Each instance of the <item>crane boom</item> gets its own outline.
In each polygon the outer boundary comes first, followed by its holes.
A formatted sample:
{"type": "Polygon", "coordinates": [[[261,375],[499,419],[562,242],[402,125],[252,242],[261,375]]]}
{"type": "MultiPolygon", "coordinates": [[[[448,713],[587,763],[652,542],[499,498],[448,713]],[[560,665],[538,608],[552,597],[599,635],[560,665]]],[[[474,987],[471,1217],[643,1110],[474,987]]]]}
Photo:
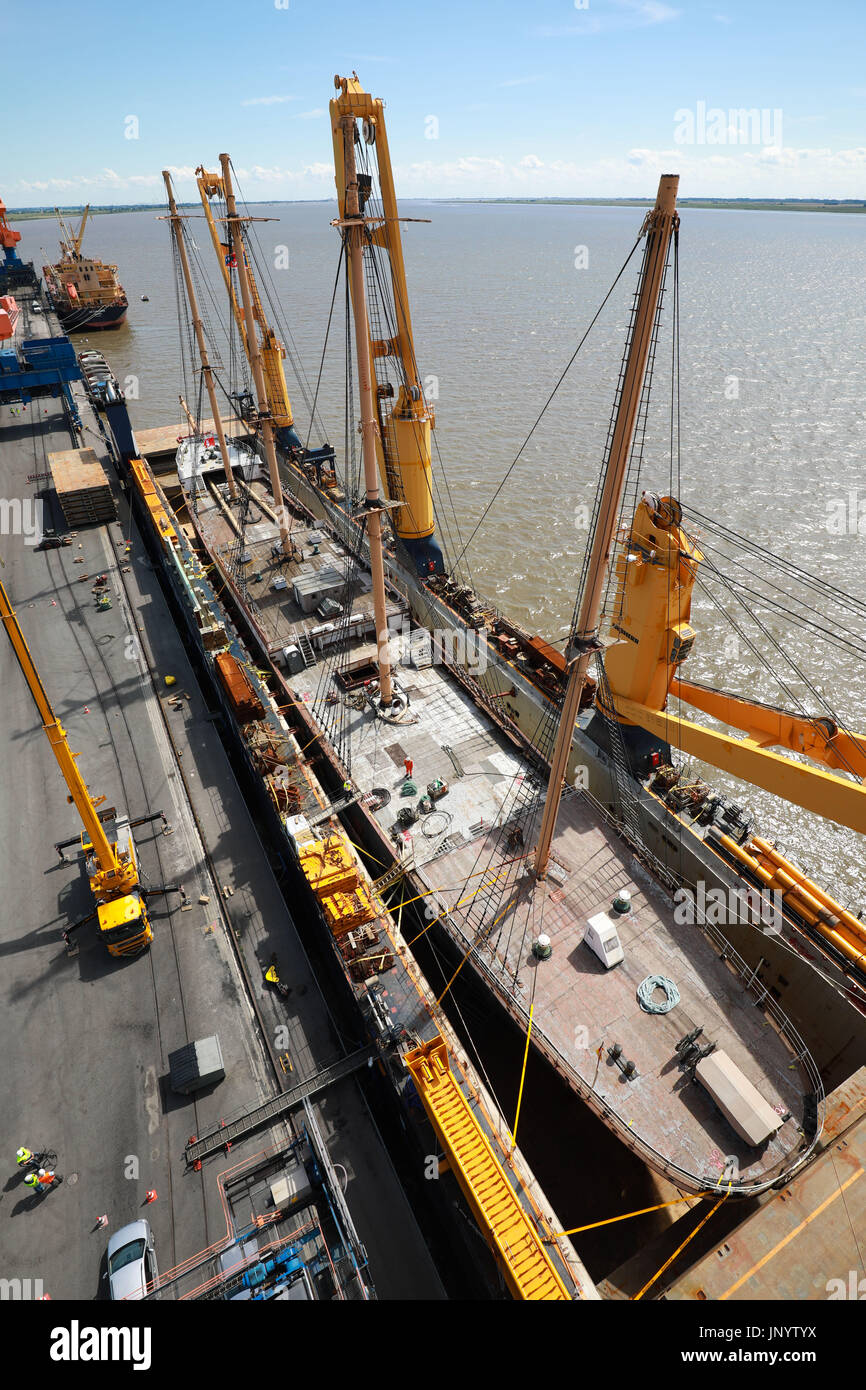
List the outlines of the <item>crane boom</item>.
{"type": "Polygon", "coordinates": [[[58,208],[54,209],[60,225],[62,235],[61,246],[63,250],[70,258],[75,259],[80,258],[80,249],[89,212],[89,205],[87,205],[82,214],[77,233],[73,233],[71,227],[66,221],[58,208]]]}
{"type": "Polygon", "coordinates": [[[569,655],[569,679],[560,714],[560,721],[551,761],[551,770],[536,850],[535,871],[539,881],[546,876],[562,791],[562,786],[588,668],[593,655],[600,647],[598,631],[602,613],[604,590],[644,385],[670,245],[679,225],[676,203],[679,175],[661,175],[654,208],[647,214],[642,231],[647,240],[615,415],[607,451],[596,529],[592,538],[587,574],[569,655]]]}
{"type": "Polygon", "coordinates": [[[36,668],[4,585],[0,581],[0,613],[15,654],[34,700],[45,732],[68,788],[70,796],[78,811],[102,870],[113,870],[116,866],[115,856],[95,808],[95,804],[77,767],[76,756],[70,751],[66,733],[55,714],[36,668]]]}
{"type": "Polygon", "coordinates": [[[75,805],[84,827],[83,849],[94,861],[88,868],[90,886],[95,898],[100,931],[112,955],[134,955],[151,941],[153,935],[142,898],[138,891],[139,881],[135,851],[128,820],[118,820],[118,841],[112,845],[97,811],[97,803],[90,794],[78,768],[75,754],[70,750],[66,733],[52,707],[4,585],[0,581],[0,614],[15,655],[34,700],[45,733],[68,789],[70,801],[75,805]]]}

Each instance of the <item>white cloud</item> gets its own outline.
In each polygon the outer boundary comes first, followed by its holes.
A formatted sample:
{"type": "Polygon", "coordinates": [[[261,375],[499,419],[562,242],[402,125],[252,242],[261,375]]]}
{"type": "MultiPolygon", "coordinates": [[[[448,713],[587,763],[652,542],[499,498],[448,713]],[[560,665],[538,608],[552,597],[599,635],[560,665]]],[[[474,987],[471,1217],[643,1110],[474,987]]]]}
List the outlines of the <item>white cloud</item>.
{"type": "MultiPolygon", "coordinates": [[[[560,197],[565,198],[652,197],[661,173],[679,173],[681,197],[824,198],[863,199],[866,146],[833,151],[829,148],[757,148],[681,146],[673,149],[634,147],[617,154],[585,161],[546,159],[538,152],[495,157],[468,154],[459,158],[396,164],[394,177],[400,197],[560,197]]],[[[163,202],[164,188],[160,172],[124,175],[107,166],[98,172],[22,181],[5,191],[12,205],[44,204],[55,194],[74,202],[163,202]]],[[[333,195],[333,169],[330,162],[310,162],[293,167],[252,165],[236,171],[247,202],[277,198],[321,198],[333,195]]],[[[196,199],[193,166],[173,166],[171,171],[180,200],[196,199]]]]}
{"type": "Polygon", "coordinates": [[[296,113],[298,119],[309,119],[322,117],[326,114],[324,108],[316,108],[304,112],[296,113]]]}

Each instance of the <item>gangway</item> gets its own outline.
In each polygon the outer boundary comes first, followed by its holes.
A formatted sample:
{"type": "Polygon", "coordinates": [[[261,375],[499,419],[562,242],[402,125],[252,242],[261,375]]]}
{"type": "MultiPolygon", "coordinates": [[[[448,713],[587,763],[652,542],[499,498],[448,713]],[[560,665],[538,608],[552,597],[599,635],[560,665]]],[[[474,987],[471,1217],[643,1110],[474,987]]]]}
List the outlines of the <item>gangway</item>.
{"type": "Polygon", "coordinates": [[[514,1297],[522,1300],[572,1300],[530,1218],[496,1156],[449,1066],[447,1043],[439,1036],[406,1054],[404,1058],[428,1115],[443,1145],[451,1167],[514,1297]]]}
{"type": "Polygon", "coordinates": [[[262,1103],[249,1112],[229,1123],[222,1125],[204,1137],[188,1141],[184,1153],[187,1164],[191,1165],[281,1118],[293,1109],[302,1105],[304,1101],[320,1094],[338,1081],[352,1074],[378,1055],[378,1049],[374,1043],[357,1050],[299,1083],[294,1087],[262,1103]]]}

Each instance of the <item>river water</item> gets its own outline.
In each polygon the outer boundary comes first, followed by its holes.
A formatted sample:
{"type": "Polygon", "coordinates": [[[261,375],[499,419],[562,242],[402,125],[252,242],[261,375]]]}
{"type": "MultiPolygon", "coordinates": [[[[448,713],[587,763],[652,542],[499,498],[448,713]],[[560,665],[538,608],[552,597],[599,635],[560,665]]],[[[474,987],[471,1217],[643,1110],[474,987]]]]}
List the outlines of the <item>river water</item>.
{"type": "MultiPolygon", "coordinates": [[[[681,495],[683,502],[863,601],[866,489],[861,480],[866,430],[865,218],[844,215],[685,209],[680,236],[681,495]]],[[[637,208],[411,202],[403,232],[418,365],[437,417],[437,476],[450,492],[457,515],[441,528],[452,557],[467,541],[636,239],[643,214],[637,208]]],[[[636,275],[634,260],[466,554],[476,588],[529,628],[556,640],[570,621],[586,535],[582,509],[592,505],[636,275]]],[[[114,333],[92,335],[127,389],[134,424],[142,428],[180,421],[178,392],[184,390],[169,227],[151,211],[98,217],[87,227],[86,249],[116,263],[131,303],[127,324],[114,333]]],[[[843,725],[866,730],[860,658],[786,619],[762,611],[765,635],[750,627],[740,607],[725,599],[744,631],[739,636],[702,590],[697,592],[692,617],[699,636],[685,673],[776,704],[791,700],[760,660],[768,656],[811,713],[831,709],[843,725]],[[783,642],[826,706],[772,650],[772,639],[783,642]]],[[[282,313],[311,384],[319,369],[339,251],[332,203],[256,206],[258,242],[282,313]]],[[[758,826],[832,892],[857,910],[861,905],[861,837],[777,801],[764,791],[731,783],[726,787],[754,812],[758,826]]],[[[642,485],[656,491],[670,490],[671,343],[665,335],[659,350],[642,485]]],[[[344,310],[340,287],[318,405],[331,442],[342,447],[344,412],[344,310]]],[[[21,255],[39,264],[56,257],[57,224],[43,219],[21,223],[21,255]]],[[[811,593],[833,624],[863,640],[863,619],[811,593]]],[[[185,224],[215,282],[215,262],[203,220],[185,224]]],[[[303,439],[310,419],[288,361],[287,378],[303,439]]],[[[750,586],[763,567],[735,547],[750,586]]],[[[212,322],[226,310],[222,298],[207,307],[212,322]]]]}

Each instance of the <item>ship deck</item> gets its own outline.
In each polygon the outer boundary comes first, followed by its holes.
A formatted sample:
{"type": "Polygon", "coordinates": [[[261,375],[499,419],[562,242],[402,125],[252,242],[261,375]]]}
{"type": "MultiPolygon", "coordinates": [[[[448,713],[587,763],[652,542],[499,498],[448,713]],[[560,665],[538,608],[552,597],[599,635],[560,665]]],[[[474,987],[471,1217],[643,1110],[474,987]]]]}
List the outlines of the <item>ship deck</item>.
{"type": "MultiPolygon", "coordinates": [[[[400,670],[415,722],[395,727],[379,722],[370,711],[350,711],[352,776],[360,788],[389,787],[393,798],[376,816],[389,829],[407,800],[400,796],[408,755],[418,789],[440,777],[450,791],[411,828],[404,852],[411,855],[418,874],[459,928],[466,948],[476,942],[489,973],[523,1018],[533,1003],[533,1030],[624,1127],[677,1167],[712,1187],[725,1175],[749,1184],[778,1169],[800,1145],[803,1085],[789,1047],[698,926],[677,923],[673,903],[655,886],[624,843],[581,794],[563,800],[553,847],[556,879],[539,886],[527,872],[525,851],[509,849],[503,829],[528,770],[500,733],[439,667],[400,670]],[[750,1150],[725,1120],[706,1091],[681,1071],[674,1043],[698,1026],[704,1028],[700,1041],[724,1050],[780,1115],[791,1115],[764,1148],[750,1150]],[[583,942],[589,917],[610,909],[615,894],[626,887],[632,892],[632,912],[616,921],[625,960],[609,971],[583,942]],[[681,1000],[667,1015],[648,1015],[637,1002],[636,988],[650,974],[673,979],[681,1000]],[[617,1042],[636,1065],[638,1077],[627,1081],[605,1050],[617,1042]],[[549,961],[537,962],[530,945],[541,932],[549,936],[554,951],[549,961]],[[447,745],[463,772],[458,776],[447,745]]],[[[319,678],[315,669],[294,678],[299,689],[314,700],[319,678]]],[[[535,843],[540,806],[524,834],[527,848],[535,843]]]]}
{"type": "MultiPolygon", "coordinates": [[[[357,620],[359,632],[370,640],[370,652],[352,651],[352,662],[374,656],[374,625],[370,575],[357,567],[349,594],[345,578],[350,561],[347,550],[318,527],[298,523],[291,529],[293,559],[274,552],[280,541],[279,527],[270,514],[272,502],[261,481],[254,481],[242,541],[213,495],[215,489],[225,501],[226,485],[218,481],[222,472],[211,474],[207,491],[200,487],[195,520],[210,553],[217,555],[240,591],[271,652],[278,655],[304,632],[319,644],[326,633],[327,621],[317,613],[318,599],[308,613],[297,603],[293,589],[294,582],[311,585],[328,570],[342,576],[341,584],[334,583],[330,590],[342,612],[329,621],[334,631],[350,616],[357,620]]],[[[405,606],[389,599],[387,607],[389,626],[398,627],[405,606]]]]}
{"type": "MultiPolygon", "coordinates": [[[[523,819],[525,849],[535,844],[541,793],[524,785],[530,770],[504,735],[440,665],[414,666],[406,630],[394,637],[398,683],[410,699],[401,721],[378,719],[370,704],[339,691],[339,716],[323,700],[336,668],[327,648],[288,681],[326,726],[341,727],[340,752],[360,793],[384,787],[391,798],[375,815],[442,910],[449,909],[451,931],[464,950],[478,945],[481,966],[514,1018],[524,1027],[531,1004],[536,1043],[628,1142],[632,1135],[647,1158],[673,1177],[709,1190],[722,1180],[752,1186],[786,1172],[803,1144],[803,1094],[811,1089],[788,1042],[704,930],[676,920],[674,904],[649,876],[587,797],[571,794],[564,799],[553,847],[554,870],[544,886],[527,873],[527,851],[506,846],[518,801],[534,796],[536,804],[523,819]],[[706,1090],[683,1070],[674,1044],[700,1026],[699,1044],[725,1051],[784,1122],[760,1148],[751,1148],[736,1134],[706,1090]],[[609,971],[583,942],[589,917],[608,910],[618,890],[630,889],[633,909],[616,923],[626,959],[609,971]],[[648,1014],[638,1003],[636,989],[648,975],[664,975],[676,984],[681,999],[667,1014],[648,1014]],[[449,784],[447,793],[408,830],[397,826],[398,813],[438,778],[449,784]],[[550,937],[554,953],[548,961],[536,961],[531,943],[542,932],[550,937]],[[606,1050],[618,1043],[637,1075],[628,1080],[606,1050]],[[402,797],[406,757],[413,761],[417,794],[402,797]]],[[[322,626],[320,617],[302,613],[291,592],[294,577],[346,561],[343,549],[325,535],[314,556],[304,527],[293,533],[298,553],[294,562],[272,555],[277,527],[254,508],[243,535],[244,569],[251,613],[274,651],[322,626]],[[287,587],[272,588],[280,574],[287,587]]],[[[196,524],[225,561],[234,552],[236,574],[239,544],[221,507],[210,497],[200,506],[196,524]]],[[[355,639],[343,660],[353,668],[376,658],[372,644],[355,639]]],[[[365,572],[352,611],[372,610],[365,572]]]]}

